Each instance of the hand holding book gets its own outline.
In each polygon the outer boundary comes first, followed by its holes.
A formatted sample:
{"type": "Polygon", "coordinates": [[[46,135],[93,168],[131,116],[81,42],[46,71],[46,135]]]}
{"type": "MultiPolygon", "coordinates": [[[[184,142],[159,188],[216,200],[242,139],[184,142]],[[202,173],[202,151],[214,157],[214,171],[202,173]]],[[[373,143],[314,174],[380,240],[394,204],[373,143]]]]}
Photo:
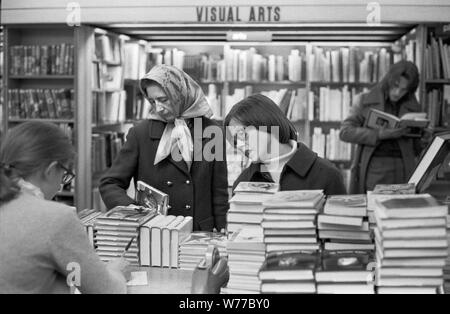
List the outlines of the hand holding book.
{"type": "Polygon", "coordinates": [[[404,115],[400,118],[394,115],[375,109],[370,109],[370,111],[365,126],[372,129],[379,130],[378,138],[382,140],[391,139],[397,139],[405,136],[410,137],[421,137],[423,130],[429,125],[429,121],[426,117],[426,113],[420,112],[411,112],[404,115]]]}
{"type": "Polygon", "coordinates": [[[403,127],[395,128],[392,129],[385,127],[379,129],[378,133],[378,137],[380,140],[397,139],[398,139],[408,134],[409,130],[407,127],[403,127]]]}

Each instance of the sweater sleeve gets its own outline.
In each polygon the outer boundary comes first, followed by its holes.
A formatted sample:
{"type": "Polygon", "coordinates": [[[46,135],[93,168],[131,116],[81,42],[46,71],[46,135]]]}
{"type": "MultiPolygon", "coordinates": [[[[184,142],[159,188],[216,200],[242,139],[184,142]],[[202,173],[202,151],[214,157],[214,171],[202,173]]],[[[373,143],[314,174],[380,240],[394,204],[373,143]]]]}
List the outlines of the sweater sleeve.
{"type": "Polygon", "coordinates": [[[372,146],[376,146],[379,140],[378,137],[378,131],[368,128],[364,126],[365,118],[363,112],[361,97],[359,97],[355,102],[351,109],[349,116],[342,122],[340,133],[340,138],[342,141],[356,144],[372,146]]]}
{"type": "Polygon", "coordinates": [[[85,294],[109,294],[126,293],[126,282],[124,277],[112,272],[108,270],[105,263],[101,261],[90,244],[86,233],[80,221],[74,212],[64,212],[55,223],[57,227],[56,231],[49,241],[50,251],[54,261],[56,270],[66,278],[73,278],[73,276],[78,276],[74,281],[79,284],[78,289],[85,294]]]}

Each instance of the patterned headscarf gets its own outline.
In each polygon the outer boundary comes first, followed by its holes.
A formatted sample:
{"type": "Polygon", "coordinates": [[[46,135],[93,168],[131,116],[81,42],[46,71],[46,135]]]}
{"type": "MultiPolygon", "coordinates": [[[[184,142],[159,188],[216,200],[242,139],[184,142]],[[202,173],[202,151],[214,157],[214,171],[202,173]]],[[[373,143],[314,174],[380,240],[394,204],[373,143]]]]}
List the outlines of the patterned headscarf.
{"type": "Polygon", "coordinates": [[[190,169],[193,157],[193,143],[190,131],[184,119],[200,117],[204,116],[208,118],[214,115],[201,88],[191,77],[181,70],[172,66],[163,65],[153,67],[140,81],[140,87],[144,96],[148,98],[145,88],[149,84],[143,84],[148,80],[156,82],[164,91],[169,99],[175,119],[174,121],[168,121],[157,113],[153,107],[150,113],[149,119],[159,120],[167,123],[159,144],[154,163],[155,165],[169,156],[174,149],[178,148],[184,161],[185,161],[190,169]]]}

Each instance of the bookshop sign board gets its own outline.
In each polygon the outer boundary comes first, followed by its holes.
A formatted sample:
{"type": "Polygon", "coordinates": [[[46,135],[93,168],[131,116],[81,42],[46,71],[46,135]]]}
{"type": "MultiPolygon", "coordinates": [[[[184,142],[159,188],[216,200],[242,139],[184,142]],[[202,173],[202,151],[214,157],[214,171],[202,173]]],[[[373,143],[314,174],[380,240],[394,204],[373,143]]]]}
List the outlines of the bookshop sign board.
{"type": "Polygon", "coordinates": [[[274,4],[274,0],[230,0],[226,2],[217,0],[197,0],[194,5],[178,0],[130,0],[126,1],[96,0],[61,1],[49,0],[32,1],[26,0],[3,0],[0,12],[2,24],[44,24],[65,23],[72,20],[76,20],[82,24],[95,23],[99,24],[122,23],[170,23],[203,24],[207,25],[218,24],[244,24],[315,23],[339,22],[344,23],[366,23],[376,12],[379,16],[379,22],[384,23],[440,22],[447,23],[450,12],[450,4],[448,0],[433,0],[433,5],[427,2],[415,0],[403,0],[401,4],[391,0],[366,1],[356,0],[337,1],[333,0],[285,0],[274,4]]]}
{"type": "Polygon", "coordinates": [[[213,23],[259,23],[282,22],[281,7],[277,6],[250,6],[246,7],[234,6],[197,6],[196,11],[197,23],[213,23]]]}

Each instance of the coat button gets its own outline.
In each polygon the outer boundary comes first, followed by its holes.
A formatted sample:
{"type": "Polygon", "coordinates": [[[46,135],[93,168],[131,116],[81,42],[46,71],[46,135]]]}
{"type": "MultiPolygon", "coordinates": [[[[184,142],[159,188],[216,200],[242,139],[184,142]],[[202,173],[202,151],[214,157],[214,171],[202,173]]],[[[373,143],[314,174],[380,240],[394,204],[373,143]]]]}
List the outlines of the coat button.
{"type": "Polygon", "coordinates": [[[173,187],[173,182],[172,181],[168,181],[166,182],[167,186],[171,187],[172,185],[173,187]]]}
{"type": "Polygon", "coordinates": [[[186,210],[190,210],[191,208],[191,206],[189,205],[187,205],[185,206],[186,210]]]}
{"type": "Polygon", "coordinates": [[[186,180],[185,182],[188,186],[190,184],[190,180],[186,180]]]}

